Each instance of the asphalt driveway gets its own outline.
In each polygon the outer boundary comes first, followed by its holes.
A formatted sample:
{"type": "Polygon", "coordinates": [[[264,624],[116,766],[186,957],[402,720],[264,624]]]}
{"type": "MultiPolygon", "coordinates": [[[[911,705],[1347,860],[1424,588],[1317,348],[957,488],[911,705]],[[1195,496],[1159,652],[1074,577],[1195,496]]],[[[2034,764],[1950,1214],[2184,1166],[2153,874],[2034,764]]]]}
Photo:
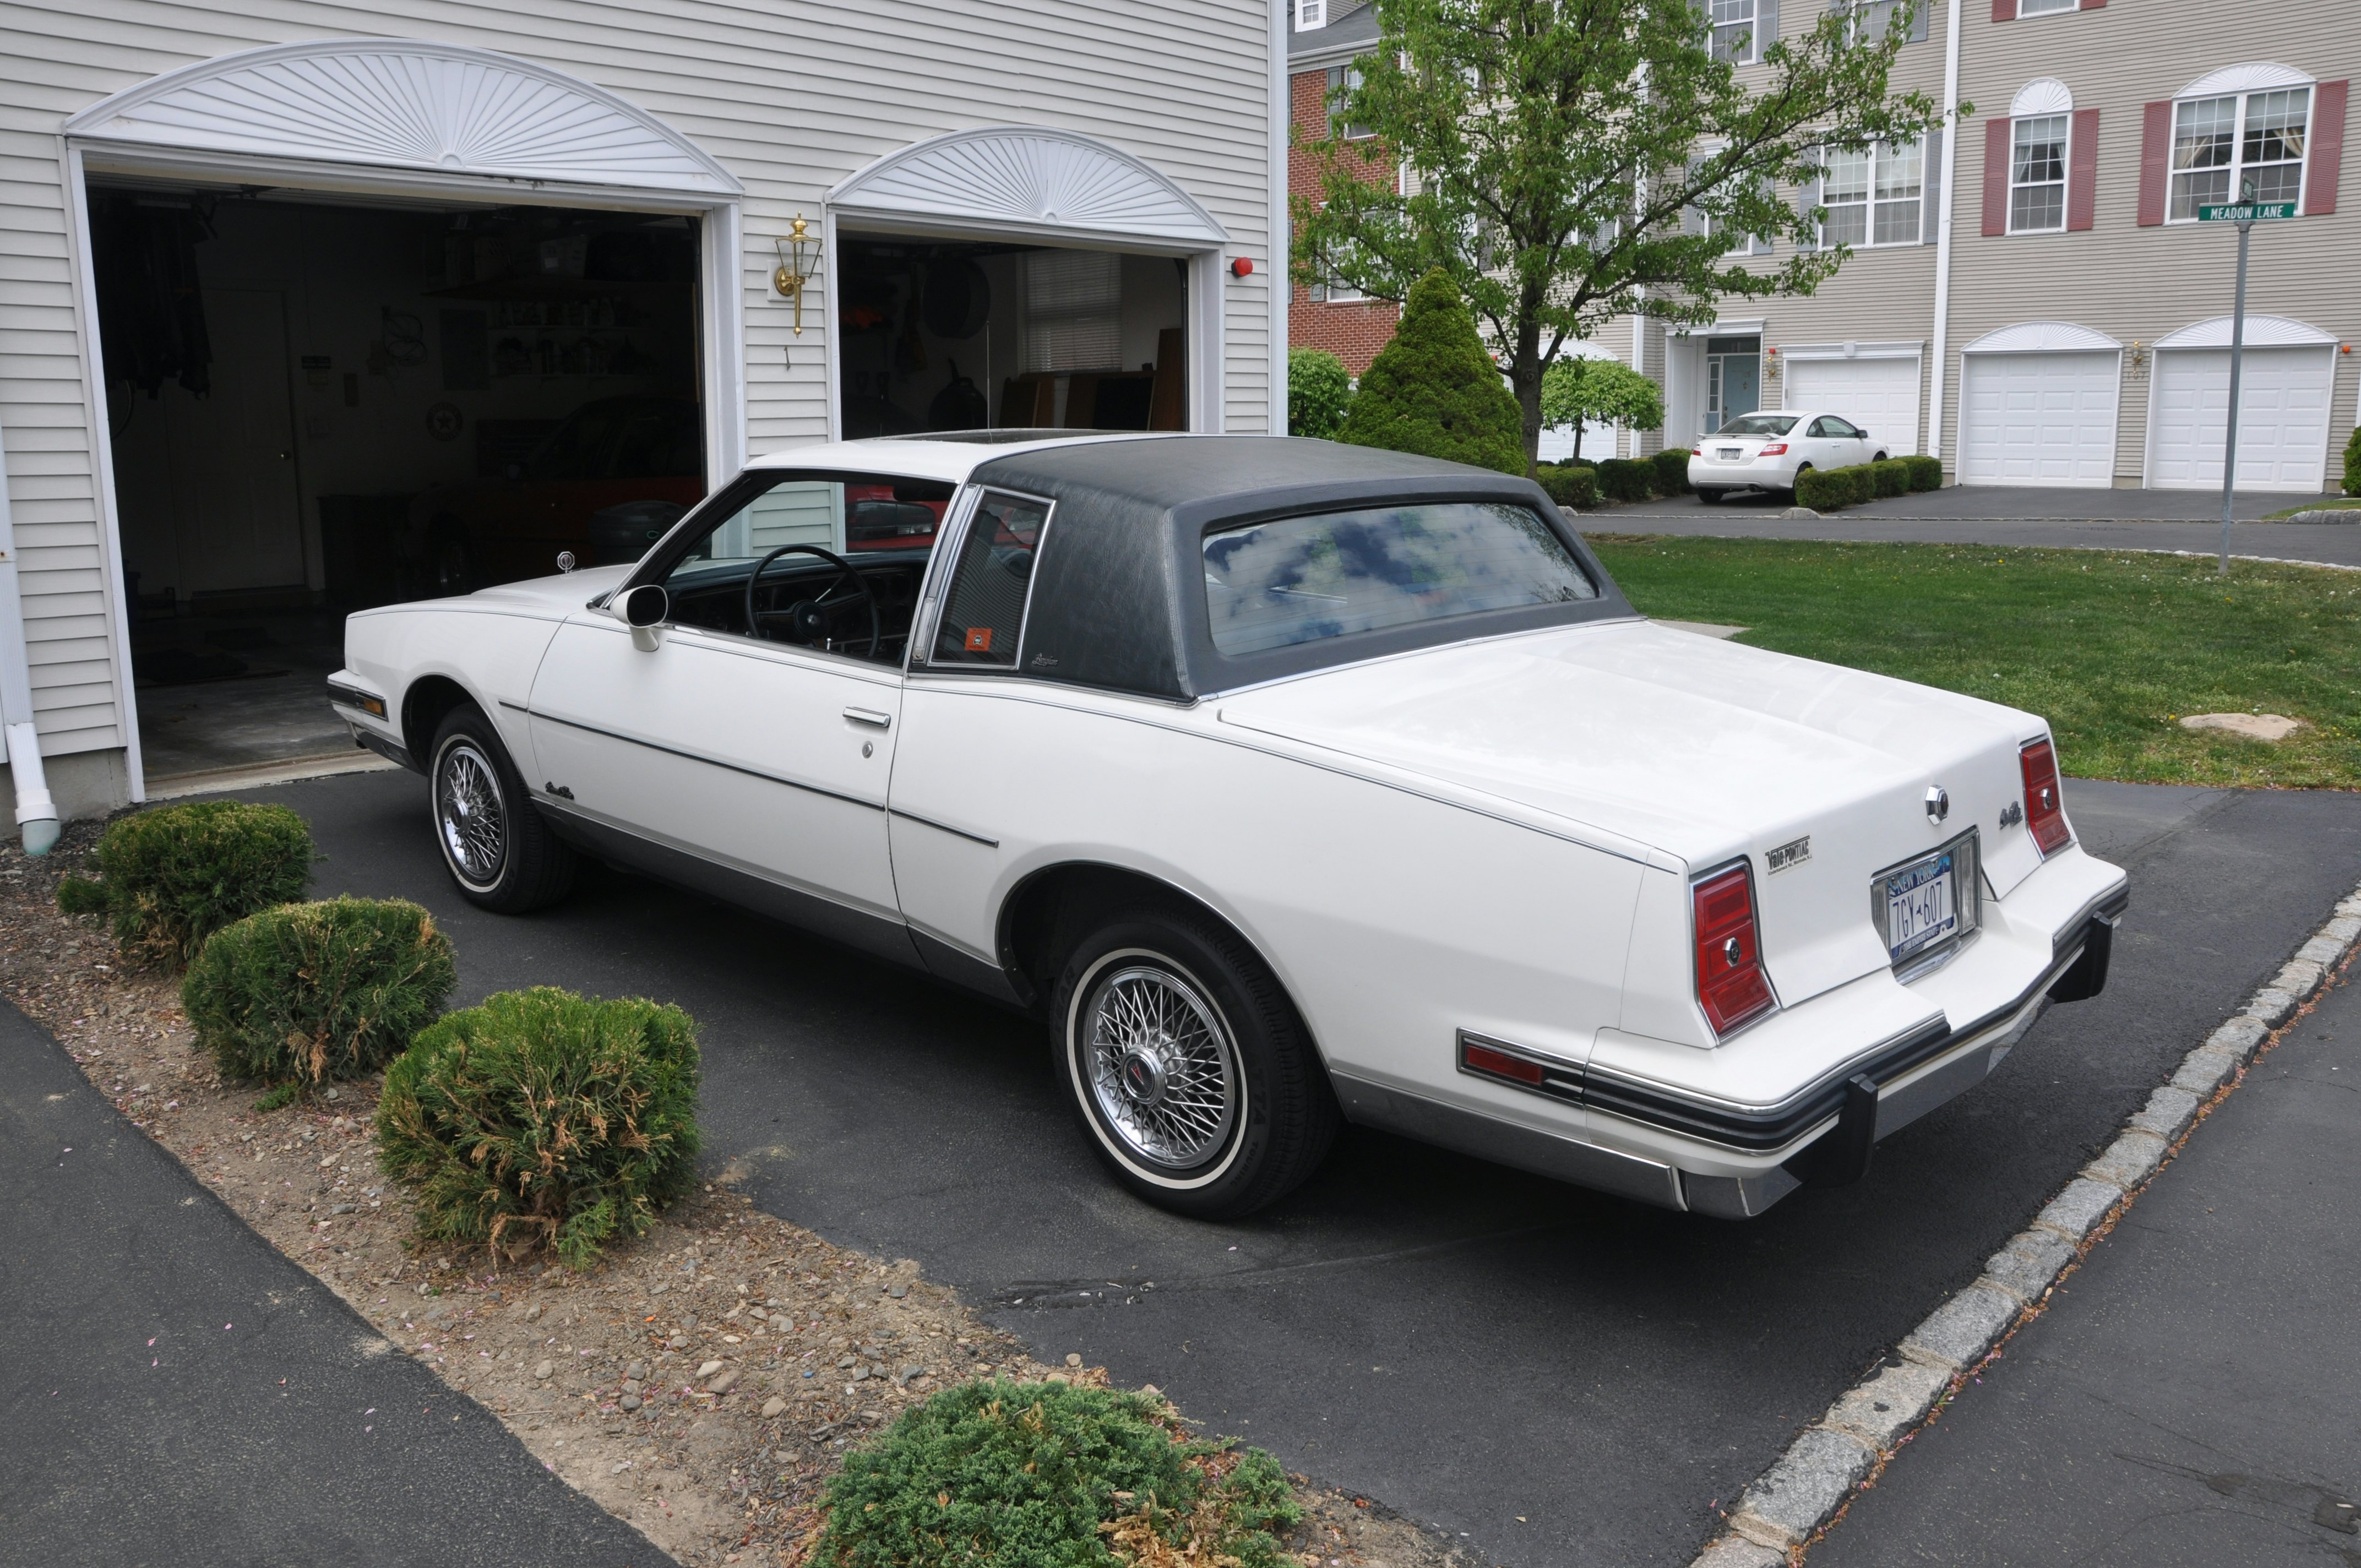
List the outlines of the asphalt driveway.
{"type": "Polygon", "coordinates": [[[508,986],[544,982],[679,1001],[704,1025],[709,1160],[746,1159],[757,1201],[839,1242],[919,1262],[1052,1357],[1076,1350],[1127,1383],[1156,1382],[1194,1416],[1272,1450],[1290,1467],[1362,1491],[1464,1537],[1484,1560],[1514,1564],[1682,1564],[1708,1535],[1713,1517],[1806,1422],[2017,1227],[2361,876],[2361,795],[2076,784],[2068,800],[2086,843],[2133,868],[2134,899],[2106,997],[2052,1012],[1993,1080],[1882,1145],[1866,1183],[1797,1197],[1747,1226],[1662,1213],[1371,1133],[1350,1133],[1318,1179],[1279,1208],[1237,1226],[1181,1222],[1130,1201],[1103,1179],[1055,1093],[1044,1037],[1034,1025],[767,922],[632,878],[602,874],[566,906],[523,920],[481,915],[452,894],[431,842],[421,780],[377,773],[257,791],[306,814],[325,853],[315,889],[416,898],[436,911],[460,954],[463,1001],[508,986]]]}

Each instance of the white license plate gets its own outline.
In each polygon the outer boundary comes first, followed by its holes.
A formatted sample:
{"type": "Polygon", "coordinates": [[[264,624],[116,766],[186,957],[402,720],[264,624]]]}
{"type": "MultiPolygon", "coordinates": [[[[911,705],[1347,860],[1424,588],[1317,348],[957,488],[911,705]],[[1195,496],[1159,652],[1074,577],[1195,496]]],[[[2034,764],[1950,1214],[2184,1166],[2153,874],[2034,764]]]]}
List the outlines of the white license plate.
{"type": "Polygon", "coordinates": [[[1892,959],[1896,962],[1956,935],[1960,926],[1958,855],[1948,849],[1882,878],[1886,920],[1886,938],[1892,959]]]}
{"type": "Polygon", "coordinates": [[[1724,460],[1736,460],[1741,458],[1743,449],[1731,447],[1719,449],[1719,456],[1724,460]]]}

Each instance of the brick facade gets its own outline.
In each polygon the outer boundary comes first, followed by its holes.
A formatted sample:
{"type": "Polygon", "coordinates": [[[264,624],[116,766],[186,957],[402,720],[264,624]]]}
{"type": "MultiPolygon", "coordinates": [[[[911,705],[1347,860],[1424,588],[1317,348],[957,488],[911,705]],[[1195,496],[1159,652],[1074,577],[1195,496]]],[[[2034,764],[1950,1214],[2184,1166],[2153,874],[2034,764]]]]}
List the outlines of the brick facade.
{"type": "MultiPolygon", "coordinates": [[[[1336,354],[1356,378],[1394,334],[1400,308],[1391,302],[1314,302],[1304,286],[1294,283],[1289,311],[1290,348],[1316,348],[1336,354]]],[[[1319,70],[1294,73],[1290,79],[1291,119],[1296,131],[1289,154],[1289,194],[1317,201],[1321,189],[1315,159],[1300,144],[1326,136],[1326,71],[1319,70]]],[[[1391,181],[1395,177],[1394,160],[1373,146],[1367,161],[1368,180],[1391,181]]]]}

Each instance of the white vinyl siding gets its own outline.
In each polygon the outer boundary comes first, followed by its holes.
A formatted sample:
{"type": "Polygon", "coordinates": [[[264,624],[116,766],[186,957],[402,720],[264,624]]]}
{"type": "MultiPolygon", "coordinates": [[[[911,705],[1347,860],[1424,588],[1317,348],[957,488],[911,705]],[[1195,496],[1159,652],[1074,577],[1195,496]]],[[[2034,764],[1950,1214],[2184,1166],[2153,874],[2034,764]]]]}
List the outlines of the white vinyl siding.
{"type": "Polygon", "coordinates": [[[879,158],[931,136],[998,121],[1044,125],[1097,137],[1150,163],[1199,200],[1231,236],[1224,254],[1255,258],[1257,276],[1222,283],[1220,342],[1202,345],[1229,430],[1257,433],[1268,426],[1272,257],[1268,75],[1273,13],[1258,0],[1197,0],[1092,8],[1030,3],[988,8],[905,0],[859,6],[792,0],[757,8],[665,0],[640,7],[586,8],[558,0],[456,7],[438,0],[388,0],[363,12],[315,0],[158,4],[96,0],[73,8],[8,5],[0,19],[0,401],[43,747],[57,753],[126,744],[105,579],[115,571],[102,540],[97,433],[85,411],[84,356],[70,257],[59,129],[68,116],[157,74],[241,49],[363,33],[475,46],[538,60],[617,93],[668,123],[729,168],[746,186],[738,263],[743,314],[745,446],[757,453],[827,436],[826,337],[836,313],[823,279],[795,335],[792,307],[770,291],[774,240],[797,213],[817,218],[827,189],[879,158]]]}
{"type": "Polygon", "coordinates": [[[2301,199],[2311,94],[2309,87],[2294,87],[2180,102],[2175,105],[2169,222],[2196,221],[2200,205],[2243,200],[2246,186],[2251,182],[2255,202],[2292,202],[2301,199]]]}
{"type": "MultiPolygon", "coordinates": [[[[2330,432],[2329,408],[2335,365],[2333,345],[2246,348],[2241,369],[2237,488],[2313,494],[2323,489],[2330,432]]],[[[2221,486],[2229,379],[2228,349],[2161,349],[2156,356],[2147,483],[2157,488],[2213,489],[2221,486]]]]}
{"type": "Polygon", "coordinates": [[[2113,483],[2120,362],[2116,350],[1970,354],[1963,356],[1962,406],[1957,471],[1961,483],[2103,488],[2113,483]]]}

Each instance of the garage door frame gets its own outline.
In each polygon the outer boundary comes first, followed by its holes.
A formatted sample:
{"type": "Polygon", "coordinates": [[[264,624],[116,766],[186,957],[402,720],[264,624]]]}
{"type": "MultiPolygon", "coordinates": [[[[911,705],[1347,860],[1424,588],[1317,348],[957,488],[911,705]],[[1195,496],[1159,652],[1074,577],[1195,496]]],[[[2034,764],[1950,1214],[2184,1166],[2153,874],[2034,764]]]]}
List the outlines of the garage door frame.
{"type": "Polygon", "coordinates": [[[118,495],[107,422],[88,200],[89,174],[145,175],[338,194],[671,214],[699,219],[698,341],[708,473],[727,477],[742,466],[747,449],[741,182],[681,132],[621,97],[541,63],[469,46],[409,39],[334,38],[247,49],[162,73],[75,113],[61,128],[67,240],[80,320],[85,419],[93,434],[103,595],[110,615],[113,674],[131,801],[147,798],[122,568],[118,495]],[[469,94],[432,89],[457,79],[519,83],[512,119],[461,121],[469,94]],[[416,107],[419,131],[442,133],[401,146],[386,131],[388,102],[416,107]],[[310,125],[288,125],[289,78],[313,85],[310,125]],[[374,82],[384,95],[372,101],[359,83],[374,82]]]}
{"type": "MultiPolygon", "coordinates": [[[[1891,456],[1916,455],[1923,450],[1922,416],[1926,400],[1925,342],[1921,341],[1854,342],[1828,345],[1783,345],[1775,351],[1781,368],[1781,408],[1786,411],[1795,404],[1789,392],[1794,367],[1804,364],[1909,361],[1913,373],[1913,402],[1902,444],[1889,439],[1883,443],[1891,456]]],[[[1853,418],[1846,410],[1827,410],[1853,418]]],[[[1867,424],[1873,433],[1881,433],[1877,425],[1867,424]]]]}
{"type": "Polygon", "coordinates": [[[2109,418],[2104,476],[2095,480],[2054,482],[2042,488],[2111,488],[2120,437],[2124,345],[2107,335],[2069,322],[2023,323],[1986,334],[1961,348],[1954,434],[1955,470],[1960,484],[2010,484],[2009,478],[1972,479],[1968,475],[1971,364],[2031,355],[2113,355],[2114,389],[2109,418]]]}
{"type": "MultiPolygon", "coordinates": [[[[2243,342],[2246,349],[2313,351],[2324,356],[2327,368],[2327,406],[2322,421],[2319,478],[2315,486],[2258,484],[2241,486],[2249,490],[2312,495],[2329,485],[2330,459],[2335,427],[2334,413],[2339,340],[2299,320],[2273,315],[2248,315],[2243,342]]],[[[2196,323],[2158,339],[2152,346],[2155,360],[2143,450],[2142,487],[2201,489],[2218,488],[2219,478],[2202,484],[2166,487],[2157,480],[2160,390],[2170,357],[2197,353],[2227,353],[2232,318],[2222,316],[2196,323]]],[[[2242,412],[2247,385],[2242,381],[2242,412]]]]}

